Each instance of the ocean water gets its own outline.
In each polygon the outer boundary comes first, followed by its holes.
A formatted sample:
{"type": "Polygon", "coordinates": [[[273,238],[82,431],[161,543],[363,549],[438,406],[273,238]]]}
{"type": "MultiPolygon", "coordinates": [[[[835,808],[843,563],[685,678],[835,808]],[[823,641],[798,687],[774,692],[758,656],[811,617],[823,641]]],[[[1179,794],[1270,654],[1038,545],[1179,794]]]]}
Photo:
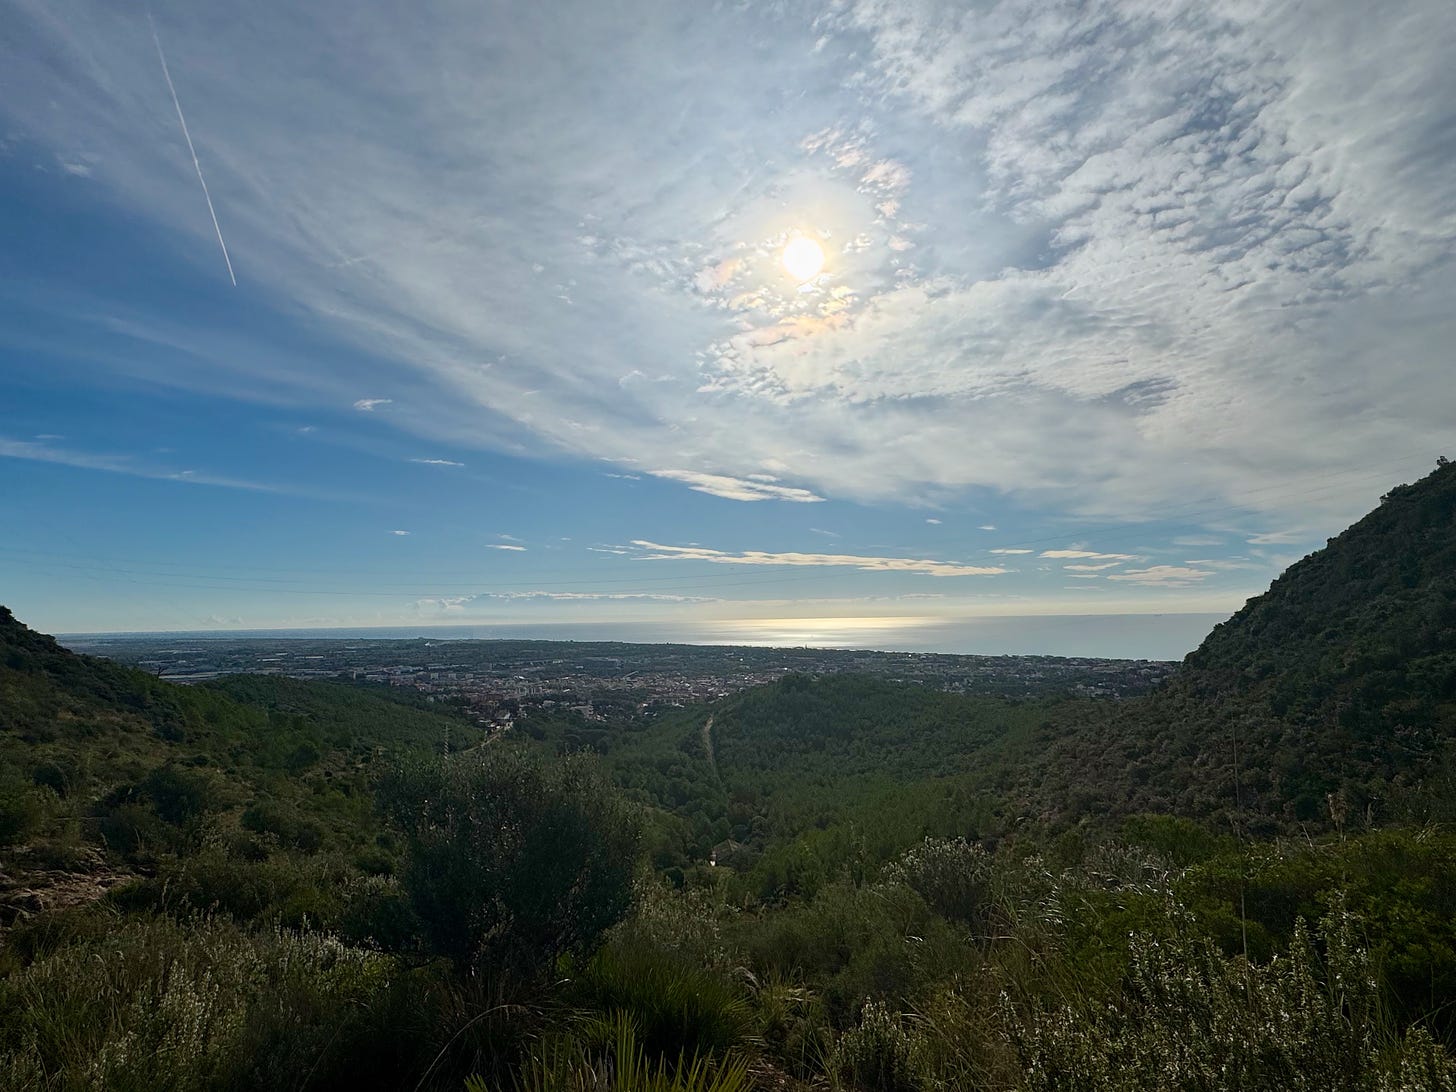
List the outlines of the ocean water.
{"type": "Polygon", "coordinates": [[[950,620],[935,617],[807,618],[657,622],[578,622],[444,626],[172,632],[168,634],[64,634],[74,640],[107,636],[182,636],[197,638],[421,639],[514,639],[841,648],[989,655],[1004,654],[1175,660],[1195,649],[1213,626],[1227,618],[1224,614],[1189,613],[994,617],[950,620]]]}

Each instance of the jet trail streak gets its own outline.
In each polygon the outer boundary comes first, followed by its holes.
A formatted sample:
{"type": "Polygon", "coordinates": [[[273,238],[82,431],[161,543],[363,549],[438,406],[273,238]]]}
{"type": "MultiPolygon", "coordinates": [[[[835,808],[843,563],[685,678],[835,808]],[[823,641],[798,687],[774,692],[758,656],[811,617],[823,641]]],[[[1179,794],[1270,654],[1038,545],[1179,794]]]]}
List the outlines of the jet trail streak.
{"type": "Polygon", "coordinates": [[[236,288],[237,282],[215,210],[190,134],[170,72],[151,12],[147,10],[147,16],[165,79],[173,100],[174,105],[212,220],[216,234],[227,268],[232,285],[236,288]]]}

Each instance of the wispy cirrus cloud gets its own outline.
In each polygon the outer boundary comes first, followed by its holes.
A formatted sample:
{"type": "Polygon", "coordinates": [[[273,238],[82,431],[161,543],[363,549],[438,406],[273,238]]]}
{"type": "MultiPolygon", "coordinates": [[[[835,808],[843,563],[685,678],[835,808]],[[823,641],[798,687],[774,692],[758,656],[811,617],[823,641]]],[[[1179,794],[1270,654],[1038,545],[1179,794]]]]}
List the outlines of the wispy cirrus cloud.
{"type": "Polygon", "coordinates": [[[631,544],[638,560],[696,561],[730,565],[820,567],[843,567],[869,572],[896,572],[945,577],[1002,575],[1010,571],[1000,566],[974,566],[928,559],[813,553],[753,551],[732,552],[697,546],[683,547],[659,544],[644,540],[634,540],[631,544]]]}
{"type": "Polygon", "coordinates": [[[1106,560],[1117,562],[1140,560],[1137,555],[1114,553],[1103,553],[1078,549],[1058,549],[1042,551],[1038,556],[1050,559],[1073,559],[1106,560]]]}
{"type": "Polygon", "coordinates": [[[484,606],[502,603],[634,603],[674,605],[715,603],[722,601],[712,597],[691,596],[668,593],[628,592],[568,592],[544,590],[481,593],[469,595],[429,597],[416,600],[414,606],[418,609],[433,609],[452,612],[464,612],[475,606],[484,606]]]}
{"type": "MultiPolygon", "coordinates": [[[[1309,5],[992,0],[983,4],[852,0],[823,11],[745,2],[669,19],[651,5],[611,8],[571,0],[547,6],[344,9],[334,3],[269,11],[267,34],[236,6],[202,4],[160,23],[239,271],[272,293],[279,314],[300,312],[342,351],[329,376],[301,381],[241,332],[245,349],[206,337],[207,367],[154,365],[166,383],[215,385],[233,396],[326,403],[366,352],[397,399],[359,398],[355,408],[439,442],[669,468],[658,476],[731,501],[944,500],[984,486],[1078,513],[1151,516],[1185,497],[1322,518],[1361,511],[1370,483],[1350,476],[1404,454],[1438,450],[1453,410],[1445,369],[1456,324],[1444,286],[1456,277],[1456,193],[1450,185],[1456,27],[1443,0],[1393,0],[1376,26],[1356,0],[1309,5]],[[804,290],[783,276],[775,255],[792,232],[815,232],[830,246],[826,271],[804,290]],[[481,61],[529,54],[524,66],[481,61]]],[[[197,193],[137,10],[96,0],[14,0],[0,57],[7,127],[90,172],[87,182],[130,211],[194,241],[214,235],[197,193]]]]}
{"type": "Polygon", "coordinates": [[[1158,565],[1143,569],[1131,570],[1106,576],[1107,580],[1147,586],[1184,586],[1200,582],[1213,575],[1212,570],[1183,566],[1158,565]]]}
{"type": "Polygon", "coordinates": [[[751,475],[745,478],[736,478],[725,475],[677,470],[656,470],[650,472],[653,476],[681,482],[696,491],[727,499],[741,501],[781,500],[802,503],[815,503],[825,499],[805,489],[780,485],[777,478],[769,475],[751,475]]]}
{"type": "Polygon", "coordinates": [[[48,463],[150,479],[265,493],[292,493],[296,491],[287,487],[188,469],[174,470],[149,464],[132,456],[123,454],[89,452],[57,447],[47,441],[22,441],[0,437],[0,458],[6,458],[48,463]]]}
{"type": "Polygon", "coordinates": [[[462,462],[439,458],[410,458],[408,462],[424,465],[457,468],[461,468],[466,465],[462,462]]]}

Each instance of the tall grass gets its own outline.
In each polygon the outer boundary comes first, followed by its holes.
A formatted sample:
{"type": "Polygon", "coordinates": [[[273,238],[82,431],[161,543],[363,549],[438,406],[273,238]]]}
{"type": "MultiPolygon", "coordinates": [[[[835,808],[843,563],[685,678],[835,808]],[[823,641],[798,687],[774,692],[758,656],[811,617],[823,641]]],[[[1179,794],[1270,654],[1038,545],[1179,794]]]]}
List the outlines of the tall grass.
{"type": "MultiPolygon", "coordinates": [[[[521,1069],[511,1087],[517,1092],[747,1092],[751,1087],[746,1060],[740,1056],[716,1060],[701,1054],[679,1054],[675,1060],[659,1055],[655,1057],[639,1044],[636,1025],[631,1015],[619,1011],[602,1023],[596,1034],[587,1037],[603,1042],[598,1050],[584,1042],[558,1038],[544,1043],[521,1069]]],[[[493,1092],[493,1086],[477,1076],[466,1080],[466,1092],[493,1092]]]]}
{"type": "Polygon", "coordinates": [[[574,988],[572,1001],[608,1015],[630,1014],[637,1043],[651,1055],[721,1057],[752,1040],[755,1018],[743,989],[728,977],[663,950],[632,944],[617,944],[606,947],[588,964],[574,988]]]}

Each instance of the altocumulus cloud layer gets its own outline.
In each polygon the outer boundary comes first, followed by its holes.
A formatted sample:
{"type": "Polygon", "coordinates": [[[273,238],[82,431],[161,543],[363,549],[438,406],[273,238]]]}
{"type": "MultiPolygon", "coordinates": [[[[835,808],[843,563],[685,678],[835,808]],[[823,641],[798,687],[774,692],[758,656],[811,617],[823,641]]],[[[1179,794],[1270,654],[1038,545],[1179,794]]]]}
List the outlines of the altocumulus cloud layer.
{"type": "MultiPolygon", "coordinates": [[[[190,327],[183,316],[137,318],[137,333],[193,349],[211,365],[159,378],[296,403],[353,405],[390,425],[454,444],[589,457],[741,501],[945,499],[973,486],[1039,492],[1084,513],[1141,514],[1191,492],[1257,508],[1275,480],[1317,510],[1329,472],[1439,450],[1454,409],[1448,367],[1456,329],[1448,287],[1456,281],[1456,24],[1446,0],[1296,4],[1018,0],[974,4],[869,0],[821,5],[502,4],[158,4],[155,17],[241,284],[305,315],[368,362],[294,369],[190,327]],[[800,287],[777,265],[777,251],[797,233],[822,243],[826,272],[800,287]]],[[[177,232],[207,275],[225,276],[141,11],[87,0],[8,0],[0,61],[8,126],[135,210],[177,232]]],[[[1146,569],[1148,582],[1179,582],[1189,574],[1146,569]]]]}

